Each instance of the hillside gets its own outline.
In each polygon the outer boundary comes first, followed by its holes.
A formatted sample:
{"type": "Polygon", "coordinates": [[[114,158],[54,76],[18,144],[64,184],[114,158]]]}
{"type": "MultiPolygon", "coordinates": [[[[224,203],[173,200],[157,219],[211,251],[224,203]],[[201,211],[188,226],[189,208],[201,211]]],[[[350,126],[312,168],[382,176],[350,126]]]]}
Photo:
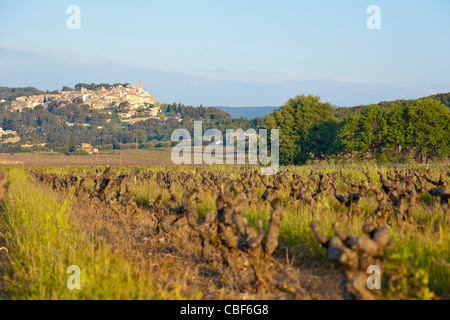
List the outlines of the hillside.
{"type": "MultiPolygon", "coordinates": [[[[381,109],[388,109],[394,106],[407,106],[411,104],[420,100],[429,99],[437,100],[449,108],[450,108],[450,93],[438,93],[440,94],[429,95],[431,96],[414,99],[408,99],[410,100],[401,99],[393,101],[384,101],[380,102],[376,105],[381,107],[381,109]]],[[[362,106],[346,107],[342,107],[336,108],[335,118],[339,120],[343,120],[350,115],[359,115],[366,109],[371,105],[360,105],[362,106]]]]}
{"type": "MultiPolygon", "coordinates": [[[[193,132],[193,121],[203,121],[203,129],[216,128],[220,130],[243,128],[245,131],[249,128],[257,128],[263,124],[263,118],[248,120],[244,118],[232,119],[229,114],[217,108],[194,107],[181,104],[163,105],[156,115],[152,112],[157,108],[152,105],[146,105],[135,108],[126,102],[111,104],[106,108],[96,108],[76,96],[70,96],[70,90],[61,90],[67,94],[62,98],[50,100],[46,98],[51,96],[34,88],[8,88],[2,87],[1,91],[4,102],[0,103],[0,142],[0,153],[32,152],[37,150],[44,151],[57,151],[63,153],[73,150],[75,144],[88,143],[102,150],[139,148],[143,149],[165,147],[171,146],[171,136],[176,129],[183,128],[193,132]],[[27,107],[27,100],[24,107],[13,106],[17,97],[42,95],[45,102],[34,103],[27,107]]],[[[96,91],[100,85],[92,84],[88,88],[96,91]]],[[[102,84],[105,88],[110,85],[102,84]]],[[[54,94],[60,95],[59,91],[54,94]]]]}

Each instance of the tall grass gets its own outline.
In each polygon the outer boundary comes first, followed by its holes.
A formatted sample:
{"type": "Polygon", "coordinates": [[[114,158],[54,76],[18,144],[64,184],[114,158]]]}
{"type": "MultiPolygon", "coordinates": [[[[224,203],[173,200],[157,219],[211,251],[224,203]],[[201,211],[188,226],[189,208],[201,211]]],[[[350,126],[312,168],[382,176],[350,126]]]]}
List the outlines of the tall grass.
{"type": "Polygon", "coordinates": [[[59,201],[46,189],[35,186],[28,180],[25,172],[20,169],[11,169],[9,176],[9,190],[4,202],[3,217],[11,260],[12,277],[6,276],[7,297],[11,299],[182,299],[176,288],[166,288],[156,283],[155,279],[149,271],[130,262],[120,248],[113,248],[101,239],[96,239],[73,227],[69,218],[72,201],[70,194],[59,201]],[[66,283],[69,276],[66,269],[73,264],[81,268],[81,290],[68,290],[66,283]]]}

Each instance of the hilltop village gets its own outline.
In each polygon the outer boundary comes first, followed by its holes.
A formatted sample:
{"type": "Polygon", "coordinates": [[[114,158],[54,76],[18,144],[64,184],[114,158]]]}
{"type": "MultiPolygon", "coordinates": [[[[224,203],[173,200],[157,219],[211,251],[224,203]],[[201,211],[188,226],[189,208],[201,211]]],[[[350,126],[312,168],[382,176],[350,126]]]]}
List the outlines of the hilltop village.
{"type": "Polygon", "coordinates": [[[216,128],[222,132],[228,129],[257,129],[262,125],[263,119],[232,118],[228,113],[218,108],[201,106],[196,107],[175,102],[171,104],[157,102],[152,94],[143,90],[142,79],[137,87],[128,83],[104,83],[77,83],[73,88],[65,86],[59,91],[42,91],[32,87],[12,88],[0,86],[0,153],[45,152],[55,152],[63,154],[79,153],[84,155],[117,150],[167,148],[173,146],[172,135],[175,130],[183,128],[193,133],[195,121],[202,121],[205,129],[216,128]]]}
{"type": "MultiPolygon", "coordinates": [[[[0,122],[0,147],[10,145],[17,145],[23,150],[37,146],[44,147],[49,136],[47,130],[43,125],[54,127],[58,123],[64,124],[68,128],[83,127],[89,130],[94,127],[98,132],[105,130],[107,124],[111,123],[110,128],[123,129],[125,124],[134,125],[149,120],[148,125],[153,124],[147,130],[157,130],[158,125],[170,120],[176,123],[182,122],[182,117],[181,113],[167,112],[167,108],[162,107],[156,103],[154,95],[143,90],[142,78],[137,86],[128,83],[114,85],[104,84],[100,85],[92,84],[77,84],[75,88],[63,87],[61,91],[45,92],[29,95],[23,94],[8,100],[0,100],[0,104],[4,107],[3,117],[0,122]],[[45,116],[38,110],[45,110],[45,116]],[[36,127],[33,123],[33,118],[36,122],[36,127]]],[[[79,142],[77,149],[90,154],[99,152],[96,148],[85,142],[93,139],[92,132],[85,137],[81,138],[80,129],[76,129],[79,142]]],[[[103,144],[112,144],[115,148],[117,139],[108,138],[110,132],[101,134],[106,140],[103,144]]],[[[145,140],[145,133],[138,139],[145,140]]],[[[129,139],[136,142],[136,135],[129,139]]]]}
{"type": "Polygon", "coordinates": [[[142,121],[145,117],[149,118],[158,116],[161,111],[160,106],[156,105],[156,101],[154,95],[143,90],[142,85],[142,79],[140,79],[138,87],[130,84],[113,86],[107,89],[102,87],[98,90],[91,90],[81,87],[81,90],[66,90],[55,93],[26,96],[19,97],[11,102],[11,111],[21,112],[25,109],[33,109],[40,104],[47,108],[49,104],[55,101],[59,102],[79,100],[88,105],[93,109],[101,110],[122,105],[125,112],[119,113],[119,117],[126,122],[132,122],[142,121]],[[138,108],[142,111],[141,117],[136,120],[132,120],[133,117],[137,118],[138,108]]]}

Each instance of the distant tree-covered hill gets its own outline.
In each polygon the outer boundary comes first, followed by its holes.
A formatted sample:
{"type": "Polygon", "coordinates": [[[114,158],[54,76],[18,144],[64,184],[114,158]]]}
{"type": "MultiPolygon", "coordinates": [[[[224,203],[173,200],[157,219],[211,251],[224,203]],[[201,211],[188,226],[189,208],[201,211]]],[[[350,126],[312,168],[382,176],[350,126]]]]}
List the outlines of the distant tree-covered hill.
{"type": "MultiPolygon", "coordinates": [[[[381,109],[386,110],[398,106],[406,107],[416,102],[421,100],[430,99],[438,101],[449,108],[450,108],[450,93],[440,93],[429,96],[416,99],[412,99],[406,100],[404,99],[392,101],[386,101],[380,102],[376,105],[380,107],[381,109]]],[[[342,107],[336,108],[335,113],[335,119],[342,120],[346,118],[351,115],[355,115],[359,116],[366,109],[371,105],[359,105],[361,106],[347,107],[342,107]]]]}

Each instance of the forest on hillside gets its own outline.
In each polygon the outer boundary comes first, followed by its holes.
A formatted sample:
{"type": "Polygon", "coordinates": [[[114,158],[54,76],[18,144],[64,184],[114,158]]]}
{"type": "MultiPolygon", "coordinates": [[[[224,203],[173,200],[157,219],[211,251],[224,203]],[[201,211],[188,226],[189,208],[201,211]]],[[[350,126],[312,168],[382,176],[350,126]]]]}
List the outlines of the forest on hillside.
{"type": "Polygon", "coordinates": [[[261,127],[263,123],[263,118],[249,120],[244,118],[232,119],[228,113],[216,108],[193,107],[175,103],[171,105],[163,105],[164,112],[170,114],[179,114],[183,117],[181,123],[175,117],[153,118],[132,124],[122,122],[117,114],[124,111],[121,106],[98,110],[92,108],[79,99],[71,101],[52,101],[47,108],[41,105],[18,112],[12,112],[9,101],[0,103],[0,127],[4,130],[11,130],[17,132],[21,140],[16,143],[1,144],[0,153],[35,152],[38,148],[42,151],[56,151],[62,153],[69,153],[70,137],[74,136],[77,144],[88,143],[102,150],[111,150],[135,148],[144,149],[150,149],[160,147],[168,147],[172,146],[171,137],[173,131],[180,128],[184,128],[193,132],[194,121],[203,121],[204,130],[215,128],[221,130],[242,128],[244,130],[261,127]],[[22,144],[47,144],[43,147],[21,148],[22,144]]]}

